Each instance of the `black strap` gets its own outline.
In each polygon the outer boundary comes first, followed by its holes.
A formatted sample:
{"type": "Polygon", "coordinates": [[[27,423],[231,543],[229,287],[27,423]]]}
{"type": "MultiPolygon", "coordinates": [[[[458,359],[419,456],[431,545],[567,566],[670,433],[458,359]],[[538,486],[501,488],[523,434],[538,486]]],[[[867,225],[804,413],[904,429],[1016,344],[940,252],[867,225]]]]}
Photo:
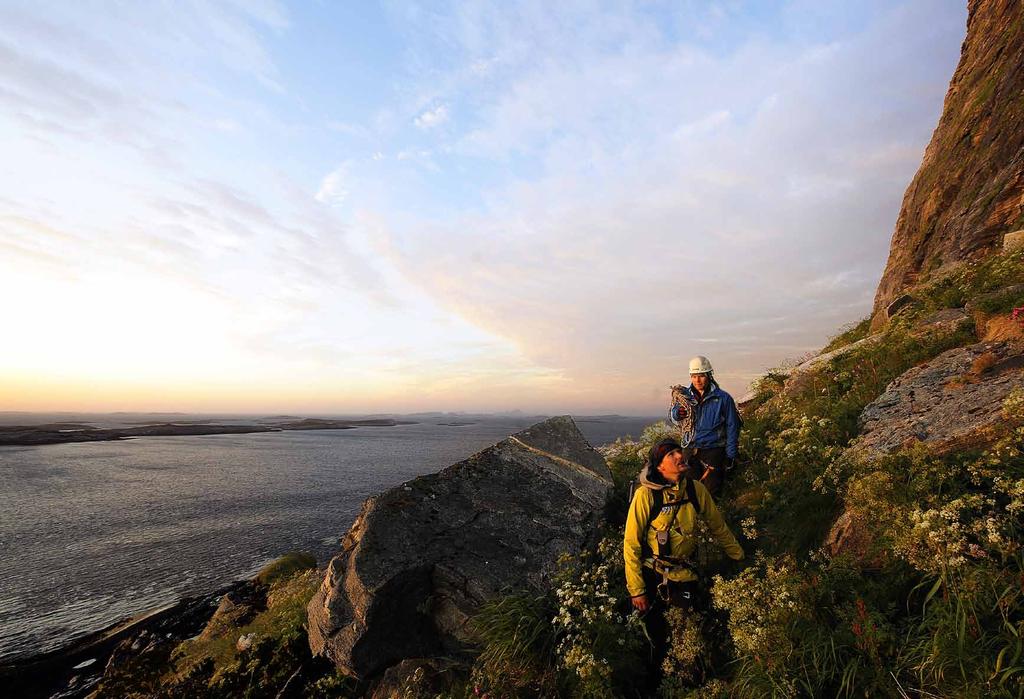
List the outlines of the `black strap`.
{"type": "MultiPolygon", "coordinates": [[[[659,544],[659,551],[652,551],[648,543],[647,531],[664,506],[664,489],[651,489],[653,498],[652,505],[649,516],[640,536],[641,541],[642,557],[652,554],[657,558],[670,558],[662,555],[659,544]]],[[[676,501],[673,505],[672,515],[670,519],[670,527],[679,508],[688,502],[694,507],[696,513],[700,515],[702,511],[696,492],[694,480],[684,475],[685,481],[684,487],[687,499],[676,501]]]]}
{"type": "Polygon", "coordinates": [[[693,506],[698,515],[702,514],[702,510],[700,502],[698,499],[694,482],[691,478],[686,477],[685,487],[688,500],[693,506]]]}

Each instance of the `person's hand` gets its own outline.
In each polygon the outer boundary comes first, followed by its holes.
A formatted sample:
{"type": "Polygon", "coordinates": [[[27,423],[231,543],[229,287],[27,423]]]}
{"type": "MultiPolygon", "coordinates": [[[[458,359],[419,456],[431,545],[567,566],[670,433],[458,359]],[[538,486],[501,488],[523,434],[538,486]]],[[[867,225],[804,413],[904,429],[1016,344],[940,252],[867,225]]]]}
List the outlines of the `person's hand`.
{"type": "Polygon", "coordinates": [[[638,596],[632,598],[632,604],[634,609],[640,612],[646,612],[650,606],[649,600],[646,594],[638,596]]]}

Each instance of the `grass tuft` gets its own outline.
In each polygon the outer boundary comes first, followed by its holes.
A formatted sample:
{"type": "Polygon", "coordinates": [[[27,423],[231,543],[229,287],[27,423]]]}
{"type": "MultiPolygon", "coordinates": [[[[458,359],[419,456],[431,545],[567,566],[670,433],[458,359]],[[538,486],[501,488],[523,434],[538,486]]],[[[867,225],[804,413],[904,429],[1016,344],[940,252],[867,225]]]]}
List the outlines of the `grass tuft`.
{"type": "Polygon", "coordinates": [[[309,553],[299,552],[291,552],[266,565],[256,575],[256,581],[264,585],[270,585],[275,582],[290,577],[300,571],[316,568],[317,562],[315,557],[309,553]]]}

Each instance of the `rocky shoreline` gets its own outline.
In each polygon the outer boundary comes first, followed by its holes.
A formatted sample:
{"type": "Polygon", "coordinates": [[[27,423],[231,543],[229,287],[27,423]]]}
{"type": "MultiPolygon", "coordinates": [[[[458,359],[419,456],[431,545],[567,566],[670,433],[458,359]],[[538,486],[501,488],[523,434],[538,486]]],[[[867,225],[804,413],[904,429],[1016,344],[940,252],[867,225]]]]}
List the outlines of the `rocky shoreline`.
{"type": "Polygon", "coordinates": [[[249,585],[250,581],[238,581],[207,594],[184,598],[173,604],[118,621],[104,629],[79,638],[58,649],[0,664],[0,684],[8,688],[9,695],[29,699],[39,698],[74,699],[87,696],[102,678],[109,662],[120,644],[128,639],[148,636],[178,642],[201,632],[223,597],[249,585]]]}

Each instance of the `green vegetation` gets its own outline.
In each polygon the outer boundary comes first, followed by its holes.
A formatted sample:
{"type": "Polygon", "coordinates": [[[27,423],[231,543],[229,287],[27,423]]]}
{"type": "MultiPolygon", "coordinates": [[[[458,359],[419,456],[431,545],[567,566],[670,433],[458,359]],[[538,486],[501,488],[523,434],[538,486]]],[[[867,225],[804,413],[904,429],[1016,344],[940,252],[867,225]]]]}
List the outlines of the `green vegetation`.
{"type": "Polygon", "coordinates": [[[483,606],[474,623],[483,647],[472,668],[469,691],[479,695],[509,697],[561,696],[590,697],[633,696],[645,683],[644,661],[647,645],[639,619],[629,614],[622,601],[628,599],[624,581],[621,532],[609,531],[594,552],[562,559],[551,592],[544,595],[513,593],[483,606]]]}
{"type": "MultiPolygon", "coordinates": [[[[739,466],[719,504],[749,555],[741,571],[730,570],[708,542],[699,548],[704,571],[713,578],[710,608],[703,614],[671,619],[673,643],[657,695],[668,697],[956,696],[961,697],[1024,697],[1024,562],[1024,392],[1017,390],[1004,404],[1005,421],[988,450],[936,456],[917,446],[869,461],[849,450],[862,409],[906,370],[949,349],[977,342],[972,324],[921,328],[920,319],[935,310],[966,305],[988,314],[1005,314],[1024,303],[1016,292],[997,292],[1024,279],[1024,251],[965,265],[911,292],[914,302],[874,339],[790,378],[785,371],[770,372],[755,384],[755,398],[746,415],[739,466]],[[842,547],[823,545],[840,514],[851,536],[842,547]]],[[[643,661],[645,640],[624,603],[606,616],[605,593],[622,600],[621,526],[627,486],[642,464],[641,454],[670,428],[658,422],[636,440],[621,440],[604,451],[614,479],[606,536],[596,551],[571,562],[572,576],[559,578],[548,595],[497,601],[484,612],[492,624],[482,638],[485,658],[528,659],[529,677],[544,683],[515,684],[499,663],[477,661],[473,686],[493,696],[527,696],[530,688],[564,696],[636,696],[650,690],[643,661]],[[540,621],[549,613],[555,622],[545,630],[540,621]]],[[[825,350],[840,349],[868,335],[867,318],[835,337],[825,350]]]]}
{"type": "Polygon", "coordinates": [[[980,298],[972,307],[989,314],[1007,313],[1024,305],[1024,281],[1019,285],[995,291],[980,298]]]}
{"type": "Polygon", "coordinates": [[[512,696],[540,696],[557,694],[557,675],[554,671],[554,637],[550,624],[556,610],[550,605],[548,596],[520,592],[511,594],[483,606],[474,620],[474,627],[484,647],[478,658],[473,679],[474,686],[501,689],[512,696]]]}
{"type": "Polygon", "coordinates": [[[356,683],[337,674],[329,663],[311,657],[305,626],[307,605],[322,580],[314,558],[308,554],[292,553],[271,563],[258,574],[249,595],[233,608],[217,613],[200,635],[174,646],[157,643],[133,657],[126,664],[107,673],[96,695],[97,699],[185,698],[224,699],[239,697],[276,697],[287,684],[295,690],[288,696],[318,698],[356,696],[356,683]]]}
{"type": "MultiPolygon", "coordinates": [[[[951,273],[919,287],[912,292],[912,296],[917,300],[921,309],[930,311],[945,308],[963,307],[968,301],[980,299],[986,295],[1016,284],[1020,284],[1024,278],[1024,250],[1017,250],[1006,254],[991,256],[982,261],[964,264],[951,273]]],[[[990,312],[1005,312],[1011,309],[1009,297],[983,310],[990,312]]]]}
{"type": "Polygon", "coordinates": [[[278,581],[291,577],[298,572],[316,568],[316,558],[310,554],[301,552],[291,552],[270,563],[257,573],[255,580],[262,585],[270,585],[278,581]]]}
{"type": "Polygon", "coordinates": [[[830,339],[821,352],[824,354],[853,343],[867,337],[870,333],[871,317],[869,316],[857,322],[843,328],[840,333],[830,339]]]}
{"type": "Polygon", "coordinates": [[[173,654],[177,670],[175,674],[180,677],[188,675],[208,660],[212,661],[211,684],[221,683],[226,675],[236,674],[256,657],[266,653],[252,650],[264,642],[279,643],[288,656],[292,653],[288,648],[293,640],[305,642],[305,608],[321,581],[316,569],[285,577],[278,576],[270,586],[267,596],[266,609],[260,612],[249,622],[239,627],[231,626],[211,637],[202,636],[183,642],[173,654]],[[251,639],[252,645],[248,651],[240,652],[236,646],[240,637],[251,639]],[[251,657],[241,658],[245,652],[251,657]]]}

